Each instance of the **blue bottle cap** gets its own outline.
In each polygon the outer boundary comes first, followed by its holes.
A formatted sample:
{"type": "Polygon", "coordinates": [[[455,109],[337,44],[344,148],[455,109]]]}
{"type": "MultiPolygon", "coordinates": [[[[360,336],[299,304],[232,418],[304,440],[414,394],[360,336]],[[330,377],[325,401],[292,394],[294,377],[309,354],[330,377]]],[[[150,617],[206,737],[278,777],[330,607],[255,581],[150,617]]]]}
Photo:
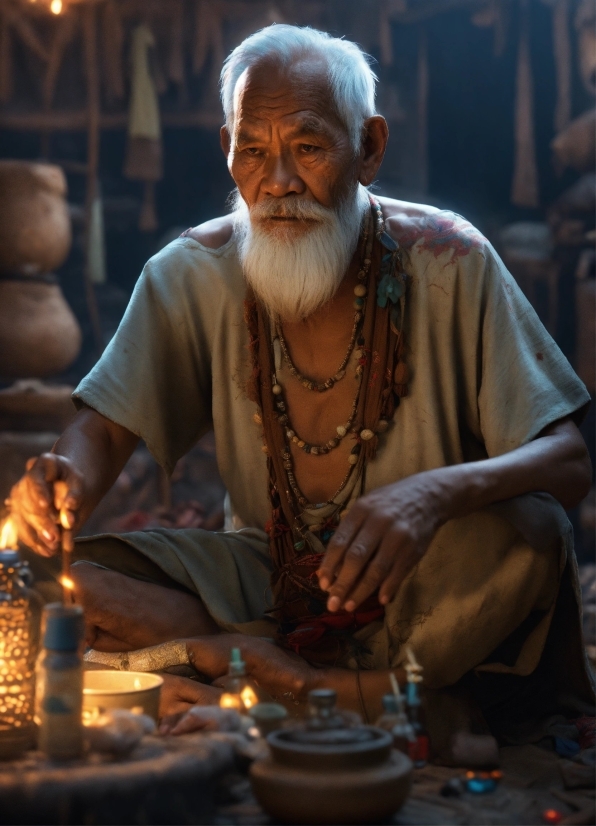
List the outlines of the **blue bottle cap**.
{"type": "Polygon", "coordinates": [[[84,626],[83,611],[81,606],[75,605],[66,606],[61,603],[52,603],[44,606],[43,619],[43,646],[47,649],[58,651],[77,651],[84,637],[84,626]]]}

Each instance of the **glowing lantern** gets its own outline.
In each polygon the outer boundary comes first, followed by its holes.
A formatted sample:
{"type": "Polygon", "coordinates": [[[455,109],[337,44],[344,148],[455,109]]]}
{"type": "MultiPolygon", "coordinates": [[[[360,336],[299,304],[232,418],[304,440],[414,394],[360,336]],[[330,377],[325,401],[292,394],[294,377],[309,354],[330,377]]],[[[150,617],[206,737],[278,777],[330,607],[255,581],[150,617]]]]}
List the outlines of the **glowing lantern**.
{"type": "Polygon", "coordinates": [[[63,7],[62,0],[51,0],[50,6],[50,10],[53,14],[57,15],[61,14],[63,7]]]}
{"type": "Polygon", "coordinates": [[[35,686],[34,668],[37,643],[38,616],[30,604],[30,593],[26,584],[29,572],[16,549],[17,539],[13,524],[9,518],[0,529],[0,759],[15,757],[33,745],[35,733],[33,718],[35,686]]]}

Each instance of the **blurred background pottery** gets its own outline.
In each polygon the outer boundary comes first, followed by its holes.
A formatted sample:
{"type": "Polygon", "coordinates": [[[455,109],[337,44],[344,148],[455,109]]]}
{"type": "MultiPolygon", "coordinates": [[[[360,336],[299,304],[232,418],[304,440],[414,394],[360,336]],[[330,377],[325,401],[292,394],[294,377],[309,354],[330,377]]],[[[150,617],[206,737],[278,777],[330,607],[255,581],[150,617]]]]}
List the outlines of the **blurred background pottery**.
{"type": "Polygon", "coordinates": [[[49,164],[14,160],[0,160],[0,274],[15,273],[26,275],[33,275],[50,272],[61,266],[68,254],[71,244],[71,228],[66,199],[67,185],[64,173],[59,166],[49,164]]]}
{"type": "Polygon", "coordinates": [[[64,297],[57,281],[50,279],[43,281],[36,277],[24,277],[16,279],[5,279],[0,274],[0,376],[13,378],[44,377],[62,372],[74,361],[80,351],[82,336],[79,325],[64,297]]]}
{"type": "Polygon", "coordinates": [[[63,264],[69,252],[72,238],[70,221],[66,199],[67,185],[64,173],[60,167],[50,164],[12,160],[0,160],[0,377],[44,377],[62,372],[74,361],[80,350],[82,339],[80,327],[64,297],[57,280],[51,273],[63,264]]]}

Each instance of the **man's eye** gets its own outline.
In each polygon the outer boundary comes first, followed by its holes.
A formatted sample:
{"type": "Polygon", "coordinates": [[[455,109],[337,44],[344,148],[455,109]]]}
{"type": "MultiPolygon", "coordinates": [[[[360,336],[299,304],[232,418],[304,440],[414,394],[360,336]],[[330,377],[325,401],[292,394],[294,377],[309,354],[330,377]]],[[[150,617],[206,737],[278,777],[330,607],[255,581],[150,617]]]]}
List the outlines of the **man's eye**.
{"type": "Polygon", "coordinates": [[[255,156],[259,154],[260,152],[259,148],[253,147],[248,147],[244,149],[245,153],[251,156],[255,156]]]}
{"type": "Polygon", "coordinates": [[[300,147],[302,153],[307,154],[311,154],[317,151],[318,147],[314,145],[308,144],[301,144],[300,147]]]}

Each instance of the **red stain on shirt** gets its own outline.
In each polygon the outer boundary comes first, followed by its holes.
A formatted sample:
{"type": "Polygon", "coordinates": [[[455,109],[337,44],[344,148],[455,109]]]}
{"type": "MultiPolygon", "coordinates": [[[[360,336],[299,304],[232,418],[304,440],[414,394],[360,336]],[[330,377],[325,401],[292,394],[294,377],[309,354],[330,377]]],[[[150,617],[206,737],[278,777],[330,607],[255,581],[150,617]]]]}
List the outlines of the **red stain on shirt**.
{"type": "Polygon", "coordinates": [[[427,251],[432,252],[435,258],[447,251],[452,250],[455,258],[467,255],[472,248],[482,249],[486,243],[486,239],[473,225],[454,213],[446,212],[420,218],[407,218],[400,222],[399,227],[395,231],[399,244],[406,248],[413,247],[416,243],[418,252],[427,251]]]}
{"type": "Polygon", "coordinates": [[[537,360],[542,361],[544,358],[543,354],[541,352],[537,352],[536,355],[537,360]]]}

